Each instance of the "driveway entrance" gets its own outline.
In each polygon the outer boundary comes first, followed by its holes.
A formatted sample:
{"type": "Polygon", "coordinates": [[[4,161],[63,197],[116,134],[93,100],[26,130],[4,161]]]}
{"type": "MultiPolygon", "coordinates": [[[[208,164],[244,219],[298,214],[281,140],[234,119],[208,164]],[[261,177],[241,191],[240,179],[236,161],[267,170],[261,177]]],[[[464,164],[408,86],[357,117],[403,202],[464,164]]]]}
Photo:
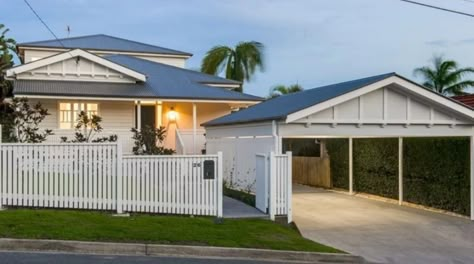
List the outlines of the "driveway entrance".
{"type": "Polygon", "coordinates": [[[392,204],[304,186],[298,185],[293,188],[293,218],[304,237],[364,257],[369,261],[385,263],[474,263],[474,222],[467,219],[400,206],[392,204]]]}

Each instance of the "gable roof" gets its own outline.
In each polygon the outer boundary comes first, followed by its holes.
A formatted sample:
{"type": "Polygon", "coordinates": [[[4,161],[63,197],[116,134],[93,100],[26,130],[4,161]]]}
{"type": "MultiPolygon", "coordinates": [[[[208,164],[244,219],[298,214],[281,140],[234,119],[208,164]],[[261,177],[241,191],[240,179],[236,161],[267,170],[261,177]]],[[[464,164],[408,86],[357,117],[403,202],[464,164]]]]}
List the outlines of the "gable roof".
{"type": "MultiPolygon", "coordinates": [[[[438,99],[446,100],[452,106],[460,106],[464,113],[469,112],[472,117],[472,109],[458,103],[442,95],[427,89],[393,72],[391,73],[383,74],[355,80],[329,85],[311,89],[296,93],[280,96],[266,101],[248,108],[210,121],[203,124],[203,126],[213,126],[249,123],[264,121],[283,120],[290,121],[289,116],[331,100],[356,91],[360,89],[390,78],[395,77],[419,88],[430,95],[434,95],[438,99]]],[[[296,116],[291,119],[296,119],[296,116]]]]}
{"type": "Polygon", "coordinates": [[[19,43],[16,47],[32,47],[70,49],[84,49],[104,51],[133,52],[140,53],[149,53],[173,55],[177,55],[190,57],[193,54],[185,52],[166,48],[148,44],[103,34],[97,34],[95,35],[90,35],[59,39],[60,41],[55,39],[49,40],[19,43]]]}
{"type": "Polygon", "coordinates": [[[212,87],[204,83],[223,84],[236,84],[240,83],[215,76],[147,60],[125,55],[111,55],[103,58],[111,62],[144,74],[147,78],[146,82],[133,83],[129,84],[113,83],[71,82],[63,81],[48,81],[16,80],[14,84],[14,94],[18,96],[23,95],[52,96],[95,97],[123,98],[136,99],[178,99],[201,100],[215,100],[256,102],[263,101],[260,97],[233,91],[218,87],[212,87]]]}
{"type": "Polygon", "coordinates": [[[10,78],[22,73],[45,66],[72,58],[81,57],[111,69],[129,76],[139,81],[146,81],[146,76],[141,73],[116,63],[111,62],[111,61],[99,56],[80,49],[76,49],[71,51],[67,51],[59,54],[53,55],[43,59],[34,61],[11,68],[6,71],[6,76],[10,78]]]}

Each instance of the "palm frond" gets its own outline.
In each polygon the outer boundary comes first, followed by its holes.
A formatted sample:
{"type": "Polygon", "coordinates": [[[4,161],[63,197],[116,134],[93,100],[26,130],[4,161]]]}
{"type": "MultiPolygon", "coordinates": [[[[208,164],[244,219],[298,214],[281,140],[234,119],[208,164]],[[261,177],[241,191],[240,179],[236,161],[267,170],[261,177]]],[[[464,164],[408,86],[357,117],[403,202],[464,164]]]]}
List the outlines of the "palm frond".
{"type": "Polygon", "coordinates": [[[202,72],[215,75],[222,71],[222,67],[223,62],[230,57],[232,53],[232,49],[226,46],[216,46],[214,47],[208,51],[202,62],[201,66],[201,70],[202,72]]]}

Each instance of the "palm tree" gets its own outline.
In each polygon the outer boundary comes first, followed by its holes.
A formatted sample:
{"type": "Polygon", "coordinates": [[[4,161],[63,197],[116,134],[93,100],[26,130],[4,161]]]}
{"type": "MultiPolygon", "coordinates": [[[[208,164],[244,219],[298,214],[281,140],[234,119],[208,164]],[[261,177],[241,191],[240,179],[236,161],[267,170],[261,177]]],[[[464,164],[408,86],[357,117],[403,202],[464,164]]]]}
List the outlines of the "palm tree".
{"type": "Polygon", "coordinates": [[[16,42],[14,39],[10,38],[7,37],[6,34],[9,30],[7,27],[6,29],[4,24],[0,24],[0,33],[1,31],[0,38],[0,51],[2,54],[5,53],[9,53],[9,51],[14,52],[12,53],[16,54],[16,42]]]}
{"type": "Polygon", "coordinates": [[[283,85],[279,85],[275,86],[271,89],[269,97],[272,98],[277,97],[281,95],[285,95],[287,94],[299,92],[304,90],[302,86],[298,84],[295,84],[287,86],[283,85]]]}
{"type": "MultiPolygon", "coordinates": [[[[244,81],[249,81],[258,67],[262,72],[264,67],[263,62],[263,44],[255,41],[251,41],[247,42],[239,42],[235,48],[219,45],[210,49],[202,61],[201,68],[202,72],[215,75],[219,74],[225,70],[225,78],[242,82],[244,81]]],[[[239,87],[237,91],[242,92],[242,86],[239,87]]]]}
{"type": "Polygon", "coordinates": [[[435,56],[433,59],[433,69],[429,66],[420,67],[414,70],[414,75],[421,75],[424,79],[423,85],[435,91],[445,95],[456,95],[465,94],[464,90],[470,87],[474,87],[474,80],[465,80],[464,78],[466,75],[474,73],[474,68],[468,67],[464,68],[460,68],[457,62],[453,60],[444,60],[442,56],[435,56]]]}

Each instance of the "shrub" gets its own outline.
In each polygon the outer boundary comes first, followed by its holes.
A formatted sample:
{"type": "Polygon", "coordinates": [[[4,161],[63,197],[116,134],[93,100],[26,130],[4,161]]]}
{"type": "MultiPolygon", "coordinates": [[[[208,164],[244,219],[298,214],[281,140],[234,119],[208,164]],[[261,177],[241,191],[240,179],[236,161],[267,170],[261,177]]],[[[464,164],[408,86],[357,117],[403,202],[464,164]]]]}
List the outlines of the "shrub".
{"type": "Polygon", "coordinates": [[[162,144],[165,138],[166,133],[166,129],[163,127],[158,128],[154,128],[150,126],[145,126],[142,130],[138,130],[134,128],[130,129],[134,134],[132,138],[135,140],[133,151],[134,155],[170,155],[176,152],[172,149],[166,148],[162,146],[162,144]]]}
{"type": "Polygon", "coordinates": [[[102,137],[96,138],[97,135],[101,133],[103,129],[100,123],[102,122],[102,118],[97,115],[93,115],[89,116],[82,110],[78,116],[78,122],[75,127],[75,139],[68,141],[68,137],[61,137],[61,141],[64,143],[86,143],[91,142],[95,143],[108,142],[117,142],[117,135],[111,135],[107,137],[102,137]]]}

